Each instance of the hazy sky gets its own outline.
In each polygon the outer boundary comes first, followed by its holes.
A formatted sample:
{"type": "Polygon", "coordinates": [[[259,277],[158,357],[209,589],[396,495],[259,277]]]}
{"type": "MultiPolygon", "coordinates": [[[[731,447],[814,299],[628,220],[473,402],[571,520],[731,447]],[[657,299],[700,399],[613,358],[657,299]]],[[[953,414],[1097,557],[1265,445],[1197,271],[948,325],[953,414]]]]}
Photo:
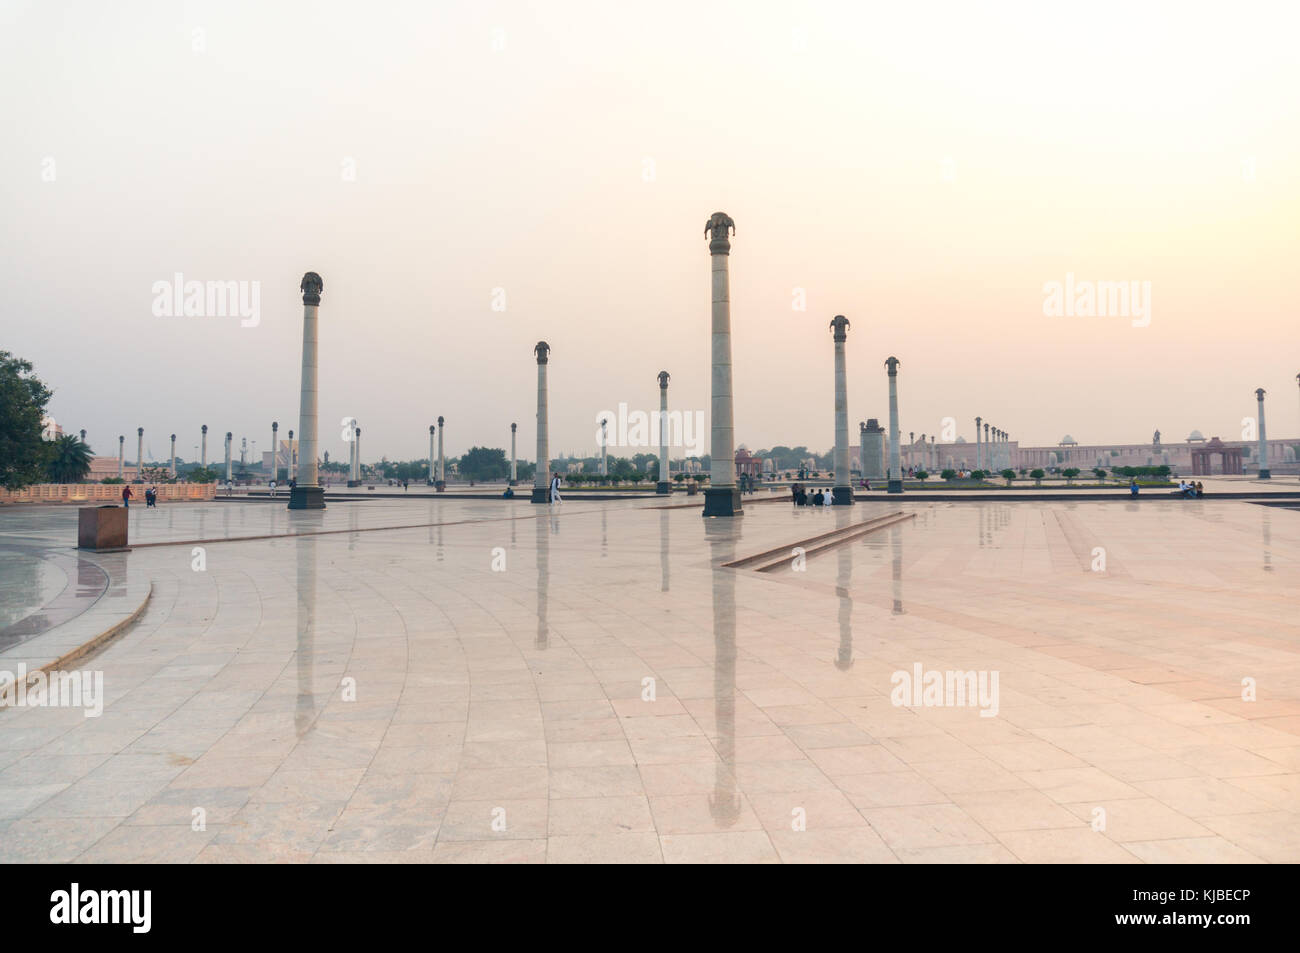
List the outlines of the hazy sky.
{"type": "Polygon", "coordinates": [[[657,371],[670,370],[673,408],[708,411],[709,259],[702,225],[719,208],[736,219],[731,270],[737,440],[751,446],[833,443],[831,316],[848,315],[849,417],[887,419],[886,356],[899,356],[902,429],[935,434],[949,415],[969,441],[977,413],[1025,443],[1146,441],[1157,426],[1172,441],[1194,428],[1235,440],[1261,386],[1270,391],[1269,436],[1300,434],[1297,262],[1300,250],[1300,64],[1296,4],[908,4],[736,2],[174,3],[0,1],[0,346],[29,359],[56,393],[50,411],[70,433],[84,427],[96,452],[115,453],[117,435],[145,426],[147,447],[162,460],[170,431],[187,459],[207,422],[214,457],[228,429],[266,449],[271,419],[297,430],[303,271],[321,273],[321,448],[346,459],[338,419],[359,418],[365,459],[425,456],[429,423],[444,414],[449,455],[477,444],[508,446],[510,421],[519,422],[520,456],[534,456],[535,341],[550,342],[551,452],[594,449],[595,413],[618,405],[657,410],[657,371]],[[260,323],[243,328],[238,317],[155,317],[153,285],[181,272],[187,280],[260,282],[260,323]],[[1150,281],[1150,323],[1124,316],[1044,316],[1045,283],[1150,281]]]}

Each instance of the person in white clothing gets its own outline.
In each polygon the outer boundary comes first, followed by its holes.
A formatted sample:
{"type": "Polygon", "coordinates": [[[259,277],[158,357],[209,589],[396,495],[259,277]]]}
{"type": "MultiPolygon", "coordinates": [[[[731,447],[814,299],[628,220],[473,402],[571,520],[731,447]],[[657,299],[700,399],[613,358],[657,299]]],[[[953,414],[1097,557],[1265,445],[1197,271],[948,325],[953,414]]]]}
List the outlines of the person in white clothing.
{"type": "Polygon", "coordinates": [[[562,503],[562,498],[560,494],[560,477],[557,471],[553,476],[550,485],[550,502],[553,504],[558,503],[562,503]]]}

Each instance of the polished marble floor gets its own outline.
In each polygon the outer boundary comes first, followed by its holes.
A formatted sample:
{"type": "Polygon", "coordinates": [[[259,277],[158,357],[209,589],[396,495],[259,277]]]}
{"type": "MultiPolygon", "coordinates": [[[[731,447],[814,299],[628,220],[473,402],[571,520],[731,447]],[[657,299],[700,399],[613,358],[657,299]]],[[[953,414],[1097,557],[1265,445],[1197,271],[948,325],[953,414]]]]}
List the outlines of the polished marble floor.
{"type": "MultiPolygon", "coordinates": [[[[322,513],[294,513],[258,501],[131,508],[133,550],[109,570],[153,585],[140,621],[79,665],[104,672],[105,707],[98,719],[67,707],[0,710],[0,860],[222,862],[1297,862],[1300,851],[1300,512],[1237,502],[871,502],[816,512],[770,503],[749,505],[741,521],[707,521],[677,496],[669,510],[652,501],[570,502],[550,512],[523,502],[420,499],[337,504],[322,513]],[[894,698],[897,675],[921,671],[997,673],[997,709],[894,698]],[[792,549],[800,540],[901,509],[916,517],[805,559],[792,549]],[[764,573],[713,566],[789,544],[792,566],[764,573]]],[[[34,506],[0,513],[0,542],[69,555],[76,511],[34,506]]],[[[27,604],[13,589],[31,575],[4,574],[0,605],[27,604]]]]}

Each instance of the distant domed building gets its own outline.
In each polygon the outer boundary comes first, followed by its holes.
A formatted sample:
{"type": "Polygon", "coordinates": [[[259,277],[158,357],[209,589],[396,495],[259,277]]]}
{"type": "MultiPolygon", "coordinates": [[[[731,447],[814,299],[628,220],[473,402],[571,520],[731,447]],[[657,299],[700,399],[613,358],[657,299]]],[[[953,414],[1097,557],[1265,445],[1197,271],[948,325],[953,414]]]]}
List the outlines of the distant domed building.
{"type": "Polygon", "coordinates": [[[1070,435],[1066,434],[1061,440],[1058,445],[1061,446],[1077,446],[1078,442],[1070,435]]]}
{"type": "Polygon", "coordinates": [[[967,443],[966,439],[962,436],[958,436],[954,442],[958,444],[963,444],[967,443]]]}
{"type": "Polygon", "coordinates": [[[1207,440],[1199,430],[1194,430],[1187,436],[1187,442],[1190,443],[1196,442],[1203,443],[1207,440]]]}

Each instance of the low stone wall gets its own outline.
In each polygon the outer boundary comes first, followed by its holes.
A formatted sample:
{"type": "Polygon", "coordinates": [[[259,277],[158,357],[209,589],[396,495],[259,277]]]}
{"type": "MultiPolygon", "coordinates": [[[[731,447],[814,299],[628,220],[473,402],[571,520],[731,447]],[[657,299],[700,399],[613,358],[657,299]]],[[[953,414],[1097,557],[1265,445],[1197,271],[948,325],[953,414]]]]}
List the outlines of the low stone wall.
{"type": "MultiPolygon", "coordinates": [[[[123,484],[35,484],[16,491],[0,489],[0,504],[15,503],[120,503],[123,484]]],[[[175,484],[157,484],[159,502],[201,501],[214,499],[216,484],[200,484],[179,483],[175,484]]],[[[130,484],[134,503],[144,506],[144,491],[151,484],[130,484]]]]}

